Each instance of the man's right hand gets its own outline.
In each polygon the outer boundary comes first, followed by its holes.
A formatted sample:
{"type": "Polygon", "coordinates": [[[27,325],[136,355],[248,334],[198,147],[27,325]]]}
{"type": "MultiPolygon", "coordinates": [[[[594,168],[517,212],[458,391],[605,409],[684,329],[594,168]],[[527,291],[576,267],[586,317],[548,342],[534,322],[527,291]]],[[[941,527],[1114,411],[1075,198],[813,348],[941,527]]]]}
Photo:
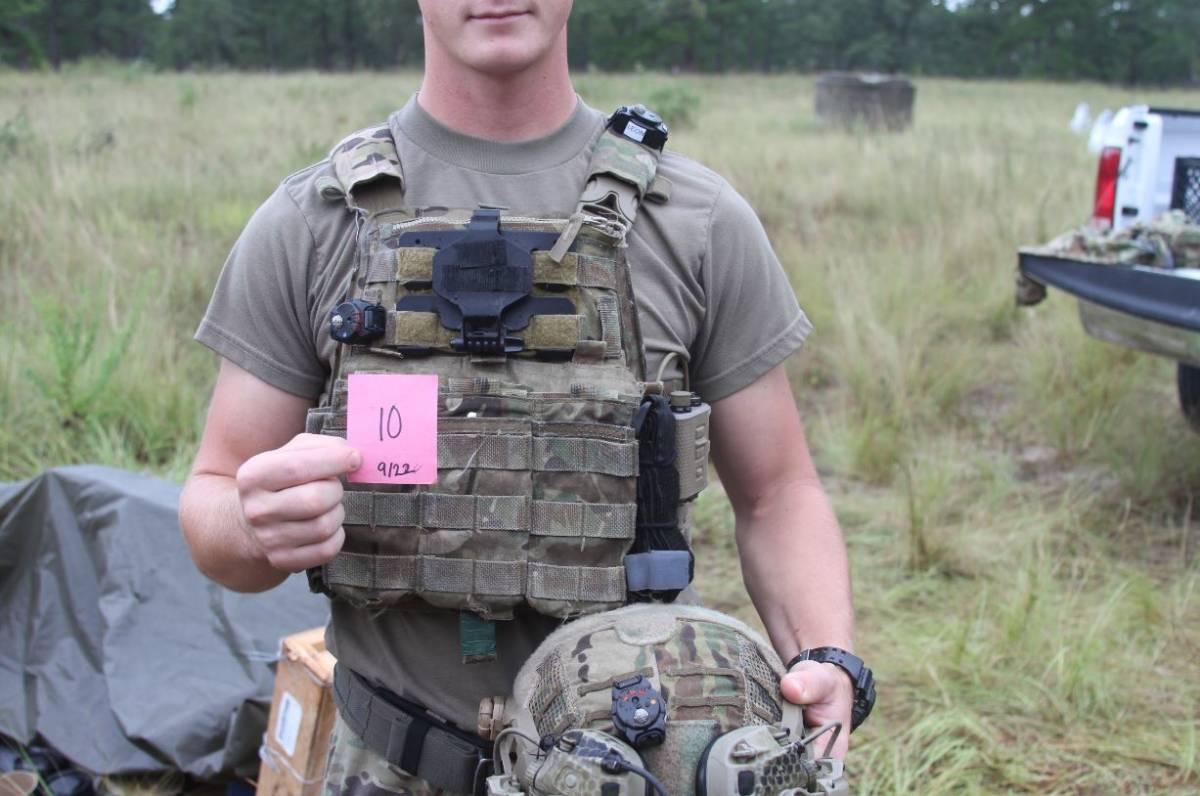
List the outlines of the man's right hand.
{"type": "Polygon", "coordinates": [[[339,477],[361,466],[361,454],[341,438],[322,435],[300,434],[280,448],[260,453],[248,459],[237,469],[236,482],[244,529],[275,570],[297,572],[326,563],[338,554],[344,542],[342,497],[343,489],[339,477]]]}

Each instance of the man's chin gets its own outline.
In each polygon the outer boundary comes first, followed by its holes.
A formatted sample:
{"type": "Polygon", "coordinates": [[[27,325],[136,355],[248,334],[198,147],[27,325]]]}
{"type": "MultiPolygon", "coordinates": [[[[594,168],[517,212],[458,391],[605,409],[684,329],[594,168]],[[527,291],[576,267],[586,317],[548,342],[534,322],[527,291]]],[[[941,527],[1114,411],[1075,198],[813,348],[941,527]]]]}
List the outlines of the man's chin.
{"type": "Polygon", "coordinates": [[[490,77],[502,78],[522,73],[535,65],[539,60],[536,55],[523,48],[490,46],[480,48],[471,53],[468,60],[469,66],[476,71],[490,77]]]}

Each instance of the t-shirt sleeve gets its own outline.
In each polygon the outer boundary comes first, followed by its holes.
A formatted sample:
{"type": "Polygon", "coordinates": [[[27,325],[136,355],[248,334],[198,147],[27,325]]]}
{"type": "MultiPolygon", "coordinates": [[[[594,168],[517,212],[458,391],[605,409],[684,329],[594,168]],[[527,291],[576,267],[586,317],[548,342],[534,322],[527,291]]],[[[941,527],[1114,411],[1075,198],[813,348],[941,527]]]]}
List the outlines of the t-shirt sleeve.
{"type": "Polygon", "coordinates": [[[291,195],[282,186],[257,209],[234,246],[219,277],[209,305],[194,338],[223,357],[275,387],[304,398],[315,399],[323,389],[326,373],[315,346],[307,308],[307,279],[317,250],[311,230],[291,195]]]}
{"type": "Polygon", "coordinates": [[[723,183],[716,197],[708,230],[707,252],[702,268],[706,299],[705,314],[694,344],[691,368],[692,387],[710,402],[722,399],[748,386],[785,359],[802,345],[812,328],[802,309],[760,222],[750,205],[730,185],[723,183]]]}

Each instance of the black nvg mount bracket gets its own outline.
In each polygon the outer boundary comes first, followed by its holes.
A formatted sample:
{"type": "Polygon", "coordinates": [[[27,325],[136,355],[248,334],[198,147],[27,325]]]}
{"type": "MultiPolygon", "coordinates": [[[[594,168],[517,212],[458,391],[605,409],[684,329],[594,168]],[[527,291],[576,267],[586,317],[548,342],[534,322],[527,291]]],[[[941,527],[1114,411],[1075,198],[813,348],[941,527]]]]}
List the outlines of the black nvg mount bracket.
{"type": "Polygon", "coordinates": [[[461,332],[450,341],[453,349],[466,353],[490,354],[513,353],[523,350],[524,341],[510,333],[527,328],[532,317],[541,314],[555,315],[574,314],[575,306],[568,298],[533,296],[533,251],[551,249],[559,237],[555,232],[505,231],[500,230],[500,210],[480,208],[474,212],[466,230],[423,232],[408,232],[400,236],[397,247],[417,246],[438,248],[433,260],[433,294],[406,295],[397,302],[397,311],[435,312],[444,328],[461,332]]]}

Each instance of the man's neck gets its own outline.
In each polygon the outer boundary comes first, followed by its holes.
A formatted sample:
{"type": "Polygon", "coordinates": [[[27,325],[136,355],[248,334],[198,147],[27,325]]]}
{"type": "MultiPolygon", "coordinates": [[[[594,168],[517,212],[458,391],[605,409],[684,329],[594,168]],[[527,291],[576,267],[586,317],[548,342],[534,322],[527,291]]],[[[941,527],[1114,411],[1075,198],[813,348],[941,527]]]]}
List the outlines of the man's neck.
{"type": "Polygon", "coordinates": [[[519,73],[495,76],[461,68],[449,63],[439,63],[437,59],[427,59],[425,72],[417,100],[421,107],[435,119],[447,127],[470,136],[503,141],[527,140],[544,136],[561,127],[570,117],[576,107],[577,97],[569,77],[564,53],[561,57],[551,57],[519,73]]]}

